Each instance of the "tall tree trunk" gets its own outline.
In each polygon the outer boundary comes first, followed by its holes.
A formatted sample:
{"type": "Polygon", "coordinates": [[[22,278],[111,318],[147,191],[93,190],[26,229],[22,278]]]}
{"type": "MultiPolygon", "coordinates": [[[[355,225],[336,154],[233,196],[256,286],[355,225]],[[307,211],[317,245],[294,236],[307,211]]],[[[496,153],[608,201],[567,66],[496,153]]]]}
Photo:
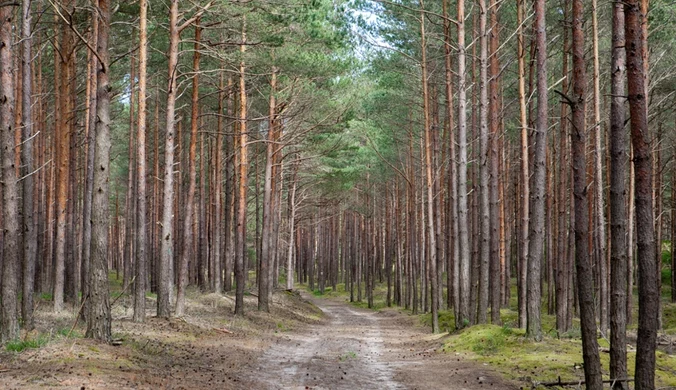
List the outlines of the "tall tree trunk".
{"type": "MultiPolygon", "coordinates": [[[[653,219],[655,227],[654,238],[655,252],[656,260],[655,258],[656,269],[655,267],[658,294],[661,290],[662,284],[661,276],[662,260],[662,195],[662,181],[663,177],[662,166],[662,150],[661,152],[663,135],[662,122],[660,121],[657,126],[657,130],[653,142],[652,153],[654,154],[653,159],[653,219]]],[[[658,305],[658,330],[662,328],[662,305],[658,305]]]]}
{"type": "Polygon", "coordinates": [[[501,289],[501,239],[500,216],[502,207],[499,189],[500,172],[499,167],[500,154],[499,149],[500,107],[498,82],[500,73],[498,55],[499,38],[498,19],[497,15],[498,5],[496,0],[490,0],[490,12],[489,71],[490,77],[489,86],[489,100],[488,113],[490,117],[490,132],[487,158],[488,160],[490,208],[489,212],[490,228],[490,283],[491,323],[500,325],[501,289]]]}
{"type": "MultiPolygon", "coordinates": [[[[671,219],[670,223],[671,243],[671,302],[676,304],[676,189],[676,165],[674,165],[671,170],[671,214],[670,212],[671,219]]],[[[672,155],[676,156],[676,141],[672,146],[672,155]]]]}
{"type": "Polygon", "coordinates": [[[592,0],[593,47],[594,57],[594,111],[595,143],[594,147],[595,151],[595,174],[596,178],[594,192],[595,190],[596,210],[596,243],[598,266],[600,277],[600,293],[599,306],[600,310],[599,314],[601,334],[606,335],[608,328],[608,301],[609,297],[608,290],[608,274],[606,258],[606,243],[605,210],[603,198],[604,192],[602,159],[604,154],[601,145],[601,102],[598,30],[597,4],[597,0],[592,0]]]}
{"type": "MultiPolygon", "coordinates": [[[[224,220],[225,244],[223,267],[224,275],[223,286],[223,290],[228,291],[232,290],[232,271],[234,263],[234,244],[233,244],[235,225],[235,202],[236,198],[234,181],[236,176],[235,167],[235,158],[236,160],[235,145],[238,138],[236,132],[237,123],[234,119],[231,124],[232,135],[227,138],[225,153],[227,157],[226,163],[225,202],[226,210],[224,220]]],[[[227,116],[234,118],[235,112],[235,90],[233,77],[229,76],[227,84],[228,86],[228,95],[227,116]]]]}
{"type": "Polygon", "coordinates": [[[537,68],[537,117],[535,129],[535,137],[533,161],[533,175],[530,210],[531,214],[529,227],[531,231],[529,245],[529,255],[527,275],[527,335],[539,341],[542,337],[541,320],[540,314],[541,310],[541,266],[544,253],[544,208],[545,196],[546,154],[548,121],[547,58],[547,48],[545,15],[546,11],[545,0],[535,0],[535,37],[537,52],[536,56],[537,68]]]}
{"type": "Polygon", "coordinates": [[[281,202],[283,184],[283,161],[281,155],[281,150],[282,146],[279,144],[279,140],[282,130],[281,131],[282,122],[277,118],[275,128],[276,134],[275,138],[278,146],[273,155],[274,168],[273,173],[276,178],[276,187],[273,192],[273,209],[277,211],[273,214],[272,233],[272,253],[273,265],[269,270],[272,287],[269,291],[269,300],[272,301],[272,290],[279,287],[279,263],[281,255],[279,241],[280,236],[279,231],[281,224],[282,211],[281,202]]]}
{"type": "Polygon", "coordinates": [[[245,271],[246,251],[247,188],[248,186],[248,144],[247,121],[247,94],[245,74],[246,70],[244,57],[246,50],[246,28],[247,26],[246,17],[244,14],[242,22],[242,32],[240,50],[239,83],[239,149],[239,190],[237,210],[237,225],[235,245],[235,269],[236,291],[235,314],[240,315],[244,313],[244,286],[246,279],[245,271]]]}
{"type": "MultiPolygon", "coordinates": [[[[421,9],[420,20],[421,41],[422,55],[421,67],[423,96],[423,106],[425,137],[426,194],[427,196],[427,231],[429,238],[429,253],[431,308],[433,333],[439,333],[438,312],[439,303],[438,300],[437,256],[438,256],[436,243],[434,205],[434,195],[433,191],[434,179],[432,160],[432,141],[430,125],[430,109],[429,104],[427,60],[426,47],[424,2],[421,0],[420,5],[421,9]]],[[[373,286],[373,280],[371,280],[371,289],[373,286]]]]}
{"type": "Polygon", "coordinates": [[[286,286],[287,290],[292,290],[294,286],[293,265],[295,242],[294,237],[295,239],[296,205],[297,175],[300,162],[300,154],[296,152],[296,155],[292,170],[292,177],[289,184],[290,186],[288,197],[288,204],[289,212],[288,210],[289,228],[289,240],[287,256],[287,281],[286,286]]]}
{"type": "MultiPolygon", "coordinates": [[[[69,27],[65,22],[60,22],[60,40],[58,53],[55,60],[59,61],[59,72],[55,72],[58,99],[55,138],[56,189],[56,232],[54,260],[54,281],[53,290],[54,310],[58,312],[63,310],[64,300],[66,256],[68,191],[69,171],[69,149],[71,133],[71,118],[73,114],[69,109],[72,89],[73,69],[73,37],[69,27]]],[[[60,7],[66,12],[71,13],[74,4],[74,0],[65,0],[60,7]]]]}
{"type": "Polygon", "coordinates": [[[22,43],[22,122],[23,144],[21,150],[21,171],[23,192],[22,197],[23,265],[22,320],[26,329],[32,330],[34,326],[33,311],[33,300],[37,247],[37,232],[34,219],[34,187],[33,164],[33,137],[32,80],[32,41],[30,0],[22,0],[22,27],[21,31],[22,43]]]}
{"type": "Polygon", "coordinates": [[[273,176],[274,152],[278,147],[275,142],[276,124],[275,118],[276,106],[276,99],[277,69],[273,65],[270,83],[269,111],[268,128],[268,141],[266,145],[266,159],[264,185],[263,216],[260,258],[259,262],[260,266],[258,306],[258,310],[269,312],[269,303],[272,290],[272,282],[270,279],[272,263],[272,250],[271,246],[273,242],[272,235],[273,211],[273,193],[276,184],[273,176]]]}
{"type": "Polygon", "coordinates": [[[470,321],[470,291],[471,287],[470,266],[470,253],[468,225],[467,173],[467,126],[466,69],[465,26],[465,0],[458,0],[457,4],[458,52],[458,143],[459,147],[458,166],[458,219],[459,243],[460,251],[458,280],[456,284],[460,286],[459,299],[459,304],[456,310],[456,329],[464,328],[470,321]]]}
{"type": "Polygon", "coordinates": [[[640,389],[654,389],[655,353],[658,324],[659,296],[655,254],[652,191],[652,179],[651,136],[648,129],[645,67],[644,46],[644,32],[642,26],[643,17],[638,0],[629,0],[625,3],[625,21],[626,47],[629,100],[630,108],[631,139],[634,150],[635,186],[635,200],[638,264],[639,311],[635,375],[636,387],[640,389]]]}
{"type": "Polygon", "coordinates": [[[575,217],[575,254],[578,282],[578,295],[580,311],[580,320],[582,335],[584,367],[586,385],[588,389],[602,389],[602,380],[596,332],[596,320],[594,302],[594,290],[591,260],[585,243],[589,235],[589,218],[587,202],[586,151],[585,90],[586,79],[584,51],[583,12],[583,5],[582,0],[573,0],[572,46],[573,50],[573,93],[571,105],[572,115],[571,143],[574,178],[575,217]]]}
{"type": "Polygon", "coordinates": [[[19,208],[19,192],[15,162],[15,137],[14,120],[15,98],[14,73],[12,57],[12,36],[14,11],[9,5],[0,6],[0,146],[2,150],[2,226],[3,232],[2,245],[3,249],[1,302],[0,317],[0,343],[5,343],[19,337],[18,298],[20,274],[20,231],[19,208]]]}
{"type": "Polygon", "coordinates": [[[100,59],[97,69],[97,114],[94,185],[95,189],[92,204],[92,230],[91,259],[89,280],[90,298],[86,336],[92,338],[106,342],[111,340],[111,309],[109,300],[108,271],[109,247],[108,243],[109,231],[109,171],[111,142],[110,135],[110,87],[108,77],[109,67],[108,39],[110,27],[110,7],[109,0],[98,0],[98,15],[101,19],[99,25],[98,37],[96,50],[100,59]]]}
{"type": "Polygon", "coordinates": [[[193,223],[195,212],[196,170],[196,152],[199,123],[199,87],[200,53],[201,28],[199,25],[199,17],[196,21],[193,63],[191,122],[191,129],[188,161],[189,167],[189,181],[187,198],[185,202],[187,209],[184,217],[182,243],[183,250],[180,259],[175,316],[183,316],[185,312],[185,292],[188,282],[188,264],[190,258],[195,259],[198,254],[192,251],[194,237],[193,233],[193,223]]]}
{"type": "Polygon", "coordinates": [[[216,144],[216,149],[214,154],[215,172],[216,176],[213,181],[214,191],[214,211],[213,234],[213,243],[212,248],[213,252],[211,270],[212,270],[211,281],[210,285],[215,292],[219,293],[223,290],[222,283],[222,272],[221,263],[222,259],[221,246],[223,208],[222,185],[221,179],[224,173],[222,165],[223,141],[223,132],[224,130],[223,121],[225,94],[225,73],[220,71],[219,79],[218,110],[216,144]]]}
{"type": "Polygon", "coordinates": [[[169,81],[167,92],[165,147],[164,187],[163,194],[161,253],[159,268],[157,311],[157,317],[170,318],[171,297],[173,289],[173,244],[174,238],[173,228],[174,179],[175,125],[176,124],[175,107],[177,91],[177,75],[179,32],[177,23],[178,17],[178,0],[172,0],[170,10],[170,39],[168,55],[169,59],[168,67],[169,81]]]}
{"type": "Polygon", "coordinates": [[[480,148],[479,164],[480,170],[480,203],[479,207],[480,219],[480,266],[478,312],[477,323],[481,324],[487,322],[487,312],[489,293],[489,276],[491,240],[490,221],[489,184],[489,160],[488,137],[488,47],[487,15],[488,11],[485,0],[479,0],[479,29],[480,53],[479,62],[480,74],[479,81],[480,87],[479,110],[480,148]]]}
{"type": "MultiPolygon", "coordinates": [[[[136,159],[134,145],[135,136],[134,131],[134,113],[136,102],[136,62],[133,53],[130,57],[130,94],[129,117],[128,163],[128,171],[127,190],[125,202],[125,231],[123,263],[123,290],[126,290],[132,278],[132,260],[135,256],[135,246],[136,242],[135,237],[135,224],[137,216],[135,191],[136,185],[135,180],[137,179],[135,174],[136,166],[136,159]]],[[[135,42],[132,37],[132,44],[135,42]]]]}
{"type": "MultiPolygon", "coordinates": [[[[154,139],[153,184],[153,217],[152,221],[158,221],[162,213],[161,209],[162,205],[162,193],[160,190],[160,156],[159,152],[160,148],[160,140],[159,136],[160,130],[159,122],[160,122],[159,108],[160,104],[159,93],[159,82],[156,86],[154,114],[154,139]]],[[[153,254],[150,258],[149,271],[150,269],[150,291],[157,293],[158,289],[159,269],[159,259],[161,256],[161,229],[156,222],[152,222],[152,249],[153,254]]]]}
{"type": "MultiPolygon", "coordinates": [[[[452,248],[447,251],[448,307],[452,304],[457,315],[459,300],[459,258],[460,254],[458,206],[458,167],[456,159],[456,133],[454,130],[453,115],[453,103],[451,53],[451,23],[448,17],[448,0],[443,0],[444,26],[445,81],[447,128],[449,143],[449,175],[448,182],[450,190],[450,194],[447,200],[449,205],[447,217],[449,237],[448,242],[452,248]]],[[[395,235],[398,231],[397,225],[395,227],[395,235]]],[[[399,266],[396,271],[399,272],[399,266]]]]}
{"type": "MultiPolygon", "coordinates": [[[[93,190],[96,122],[97,76],[98,60],[93,53],[88,52],[89,59],[88,80],[89,96],[87,110],[86,140],[87,146],[85,169],[85,185],[83,197],[83,205],[82,250],[82,262],[81,266],[82,286],[82,300],[85,306],[82,312],[84,320],[88,314],[89,292],[89,285],[88,287],[91,250],[91,223],[93,190]]],[[[92,46],[96,46],[98,39],[98,25],[99,19],[95,10],[92,13],[92,29],[91,38],[92,46]]]]}
{"type": "Polygon", "coordinates": [[[140,0],[140,9],[139,32],[140,40],[139,45],[139,90],[138,95],[137,154],[138,171],[137,176],[137,216],[135,278],[134,291],[135,296],[133,321],[138,322],[145,322],[145,303],[147,255],[148,247],[147,237],[146,216],[147,211],[146,136],[147,66],[147,11],[148,5],[147,0],[140,0]]]}
{"type": "MultiPolygon", "coordinates": [[[[570,306],[568,297],[574,294],[569,287],[570,282],[571,266],[568,253],[569,229],[567,222],[570,218],[568,211],[568,201],[569,186],[567,178],[569,174],[568,151],[568,119],[567,114],[569,107],[566,101],[560,104],[559,130],[559,147],[558,188],[558,222],[557,262],[556,279],[556,324],[559,334],[569,330],[568,322],[570,306]]],[[[570,28],[565,28],[563,33],[562,74],[563,78],[562,87],[563,93],[567,94],[569,90],[569,72],[570,28]]],[[[569,23],[570,11],[569,4],[563,3],[564,23],[569,23]]]]}
{"type": "MultiPolygon", "coordinates": [[[[636,200],[635,193],[635,166],[632,162],[629,169],[629,181],[628,210],[628,221],[627,225],[628,229],[627,238],[627,298],[626,306],[627,320],[628,325],[632,323],[633,297],[634,275],[634,259],[636,243],[635,242],[635,204],[636,200]]],[[[634,156],[634,149],[632,144],[630,142],[629,149],[629,161],[633,162],[634,156]]]]}
{"type": "MultiPolygon", "coordinates": [[[[626,57],[625,52],[624,11],[622,3],[614,3],[612,18],[611,98],[610,117],[610,131],[608,135],[610,143],[610,213],[611,239],[610,248],[611,264],[610,273],[611,277],[610,324],[610,378],[622,378],[627,376],[627,345],[626,330],[627,322],[626,301],[628,293],[627,288],[627,188],[626,177],[629,163],[627,145],[628,141],[625,126],[625,69],[626,57]]],[[[625,390],[629,387],[624,381],[615,385],[614,390],[625,390]]]]}
{"type": "Polygon", "coordinates": [[[526,306],[527,298],[527,281],[529,238],[529,201],[530,197],[529,192],[529,154],[528,149],[529,145],[525,82],[525,44],[524,40],[523,27],[525,0],[520,0],[518,6],[517,12],[518,22],[518,57],[519,79],[519,97],[520,113],[521,135],[521,174],[520,178],[521,186],[521,216],[519,244],[518,291],[518,305],[519,327],[525,328],[527,323],[527,310],[526,306]]]}

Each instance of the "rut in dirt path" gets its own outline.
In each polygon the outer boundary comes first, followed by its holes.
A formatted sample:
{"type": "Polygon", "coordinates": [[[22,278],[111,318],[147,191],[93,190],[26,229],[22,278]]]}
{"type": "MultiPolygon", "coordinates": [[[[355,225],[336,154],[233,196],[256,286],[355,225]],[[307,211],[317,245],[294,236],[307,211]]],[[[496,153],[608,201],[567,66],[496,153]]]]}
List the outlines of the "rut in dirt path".
{"type": "Polygon", "coordinates": [[[440,344],[436,337],[413,326],[410,317],[393,311],[378,312],[356,308],[348,304],[332,300],[310,298],[305,296],[323,311],[326,316],[324,323],[303,331],[283,333],[269,349],[265,351],[247,374],[257,388],[276,389],[447,389],[512,389],[517,387],[501,379],[486,367],[462,360],[454,356],[434,352],[440,344]]]}

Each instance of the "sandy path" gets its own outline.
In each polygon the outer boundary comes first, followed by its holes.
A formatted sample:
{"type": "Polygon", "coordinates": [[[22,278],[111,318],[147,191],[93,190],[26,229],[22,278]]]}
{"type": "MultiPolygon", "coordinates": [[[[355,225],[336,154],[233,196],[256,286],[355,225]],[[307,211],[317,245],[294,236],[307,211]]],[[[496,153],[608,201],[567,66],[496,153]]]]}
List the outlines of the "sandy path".
{"type": "Polygon", "coordinates": [[[514,389],[518,387],[505,381],[493,373],[488,367],[464,360],[454,355],[436,353],[435,349],[440,345],[440,335],[434,336],[413,325],[411,317],[392,310],[378,312],[360,309],[339,301],[326,299],[315,299],[305,296],[327,314],[324,323],[310,327],[306,330],[282,333],[248,370],[240,373],[248,386],[264,389],[465,389],[514,389]]]}

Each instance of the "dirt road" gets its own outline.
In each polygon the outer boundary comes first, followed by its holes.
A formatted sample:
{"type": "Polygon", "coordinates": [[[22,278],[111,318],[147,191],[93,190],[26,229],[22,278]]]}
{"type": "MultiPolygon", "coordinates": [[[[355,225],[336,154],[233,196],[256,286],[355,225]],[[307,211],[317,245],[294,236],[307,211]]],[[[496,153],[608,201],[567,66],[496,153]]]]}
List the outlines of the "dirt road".
{"type": "Polygon", "coordinates": [[[390,310],[378,312],[360,309],[339,301],[327,299],[315,299],[305,296],[326,314],[325,322],[302,331],[282,332],[272,346],[263,353],[250,369],[240,373],[243,384],[248,387],[266,389],[453,389],[461,390],[488,389],[517,389],[516,385],[507,382],[491,372],[489,368],[451,354],[442,354],[435,351],[441,344],[441,335],[434,336],[415,326],[413,317],[390,310]]]}
{"type": "MultiPolygon", "coordinates": [[[[244,317],[232,315],[232,297],[213,294],[189,300],[188,316],[168,321],[150,316],[144,324],[133,323],[121,309],[114,323],[115,331],[124,341],[122,346],[112,346],[85,339],[56,337],[44,346],[17,354],[0,350],[0,388],[5,389],[134,389],[208,390],[327,389],[453,389],[457,390],[514,389],[519,388],[493,374],[489,367],[472,362],[452,353],[437,353],[444,335],[434,335],[419,326],[417,316],[410,316],[395,309],[376,311],[360,309],[342,301],[278,292],[271,313],[257,312],[255,298],[247,296],[248,311],[244,317]],[[321,316],[317,307],[326,314],[321,316]]],[[[64,315],[55,320],[53,312],[41,311],[39,319],[43,330],[56,325],[66,327],[73,319],[64,315]]]]}

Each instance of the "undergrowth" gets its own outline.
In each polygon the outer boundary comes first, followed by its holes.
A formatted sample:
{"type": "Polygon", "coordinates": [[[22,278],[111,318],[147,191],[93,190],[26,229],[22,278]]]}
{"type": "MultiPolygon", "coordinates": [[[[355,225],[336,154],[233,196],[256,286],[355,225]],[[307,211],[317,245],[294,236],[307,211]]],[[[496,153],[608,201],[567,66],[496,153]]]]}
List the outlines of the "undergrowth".
{"type": "Polygon", "coordinates": [[[34,349],[39,348],[47,344],[49,340],[46,336],[42,335],[38,335],[38,337],[33,338],[29,338],[25,340],[18,339],[18,340],[9,341],[5,346],[5,350],[12,352],[21,352],[27,349],[34,349]]]}

